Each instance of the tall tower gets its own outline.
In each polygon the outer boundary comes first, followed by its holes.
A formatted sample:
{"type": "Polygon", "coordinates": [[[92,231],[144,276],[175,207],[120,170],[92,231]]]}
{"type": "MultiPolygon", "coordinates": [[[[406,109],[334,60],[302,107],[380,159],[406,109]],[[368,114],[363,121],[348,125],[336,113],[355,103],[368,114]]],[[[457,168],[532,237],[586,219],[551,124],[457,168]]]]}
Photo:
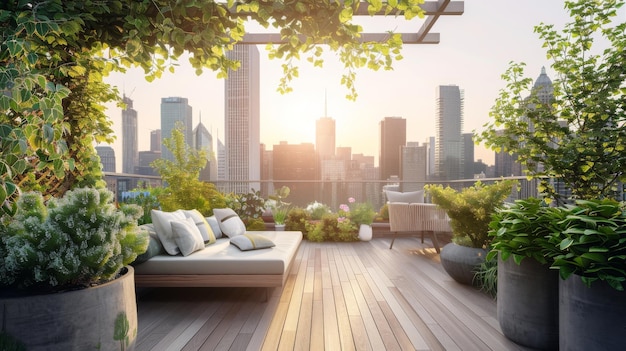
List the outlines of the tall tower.
{"type": "Polygon", "coordinates": [[[316,121],[316,151],[320,160],[328,159],[332,158],[335,154],[336,126],[335,120],[330,117],[322,117],[316,121]]]}
{"type": "Polygon", "coordinates": [[[423,190],[427,180],[427,156],[428,148],[426,144],[420,146],[418,142],[410,142],[405,146],[401,147],[401,154],[402,158],[401,163],[401,171],[400,175],[403,182],[401,188],[402,191],[414,191],[423,190]]]}
{"type": "Polygon", "coordinates": [[[401,147],[406,145],[406,119],[399,117],[385,117],[380,123],[380,131],[381,135],[379,161],[380,169],[380,176],[382,180],[388,179],[392,176],[399,176],[400,174],[401,147]]]}
{"type": "Polygon", "coordinates": [[[123,101],[126,105],[126,108],[122,112],[122,172],[125,173],[131,174],[135,173],[135,168],[138,164],[138,128],[137,111],[133,109],[133,100],[123,95],[123,101]]]}
{"type": "Polygon", "coordinates": [[[474,164],[474,157],[475,159],[474,150],[474,143],[473,139],[474,135],[473,133],[462,133],[463,145],[463,159],[464,163],[463,172],[463,179],[470,179],[474,178],[474,174],[480,173],[475,171],[474,164]]]}
{"type": "MultiPolygon", "coordinates": [[[[188,103],[188,99],[180,97],[169,97],[161,99],[161,135],[163,139],[171,138],[172,132],[178,123],[182,123],[184,130],[185,142],[191,146],[193,137],[192,130],[192,108],[188,103]]],[[[162,148],[162,158],[170,160],[174,160],[173,154],[166,148],[162,148]]]]}
{"type": "Polygon", "coordinates": [[[226,153],[225,172],[226,179],[231,181],[229,191],[237,193],[248,193],[251,189],[260,190],[259,182],[249,183],[248,180],[260,180],[261,166],[260,156],[261,152],[260,143],[260,122],[259,53],[257,47],[253,45],[235,45],[233,50],[226,53],[229,59],[239,61],[241,64],[238,70],[229,72],[229,76],[225,81],[225,149],[226,153]],[[237,183],[236,181],[247,181],[237,183]]]}
{"type": "Polygon", "coordinates": [[[439,86],[437,90],[437,112],[436,127],[437,133],[435,155],[435,174],[438,179],[443,180],[463,179],[463,140],[461,134],[463,123],[463,106],[464,102],[462,89],[455,85],[447,85],[445,86],[439,86]]]}
{"type": "Polygon", "coordinates": [[[213,138],[211,134],[203,124],[200,117],[200,122],[193,131],[194,148],[198,150],[203,150],[207,152],[207,162],[204,169],[201,170],[200,175],[200,180],[206,181],[217,180],[217,168],[215,155],[213,145],[213,138]]]}

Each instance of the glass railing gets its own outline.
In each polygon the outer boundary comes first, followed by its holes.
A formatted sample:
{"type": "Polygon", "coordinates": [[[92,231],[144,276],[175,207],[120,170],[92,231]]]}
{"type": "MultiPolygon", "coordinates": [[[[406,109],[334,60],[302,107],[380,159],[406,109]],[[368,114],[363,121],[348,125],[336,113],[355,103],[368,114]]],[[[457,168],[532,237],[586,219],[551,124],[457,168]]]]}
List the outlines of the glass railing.
{"type": "MultiPolygon", "coordinates": [[[[239,181],[212,181],[222,193],[247,193],[253,191],[259,191],[262,197],[266,199],[282,186],[290,187],[290,195],[286,200],[295,206],[304,207],[315,201],[325,204],[336,210],[340,204],[346,203],[351,196],[358,202],[369,202],[376,208],[380,208],[386,201],[384,194],[384,190],[404,191],[402,192],[420,190],[427,184],[439,184],[459,190],[472,185],[478,180],[485,184],[489,184],[504,179],[514,179],[518,181],[519,186],[514,188],[506,202],[512,202],[519,199],[538,196],[537,186],[539,181],[537,179],[529,180],[525,177],[509,177],[505,178],[488,178],[430,182],[414,182],[374,180],[328,181],[294,180],[261,180],[239,181]]],[[[105,173],[108,188],[115,193],[119,202],[123,193],[148,185],[158,187],[162,185],[160,177],[135,175],[131,174],[105,173]]]]}

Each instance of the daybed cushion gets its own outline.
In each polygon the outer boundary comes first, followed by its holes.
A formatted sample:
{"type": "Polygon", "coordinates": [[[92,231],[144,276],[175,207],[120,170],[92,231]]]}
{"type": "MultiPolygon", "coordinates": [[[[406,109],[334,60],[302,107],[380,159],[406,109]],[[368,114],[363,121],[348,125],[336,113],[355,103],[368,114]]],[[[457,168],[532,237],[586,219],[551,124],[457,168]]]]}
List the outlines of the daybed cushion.
{"type": "Polygon", "coordinates": [[[149,244],[147,250],[142,254],[137,256],[137,257],[133,263],[133,265],[145,262],[151,258],[158,255],[163,254],[167,254],[157,235],[155,231],[152,223],[149,224],[145,224],[140,226],[141,229],[145,230],[145,231],[149,237],[149,244]]]}
{"type": "Polygon", "coordinates": [[[424,190],[417,191],[403,192],[395,192],[397,191],[386,190],[387,199],[389,202],[412,203],[424,203],[424,190]]]}
{"type": "Polygon", "coordinates": [[[245,225],[241,219],[233,209],[227,208],[221,209],[214,209],[213,212],[215,216],[218,221],[220,228],[223,234],[231,238],[235,236],[244,234],[246,230],[245,225]]]}
{"type": "Polygon", "coordinates": [[[135,267],[135,275],[149,274],[164,275],[226,275],[259,274],[266,275],[285,274],[290,262],[296,254],[302,238],[302,233],[297,231],[276,232],[272,231],[262,231],[254,233],[267,237],[276,245],[270,249],[261,250],[241,251],[235,246],[230,244],[230,240],[226,238],[218,239],[216,243],[209,246],[186,257],[180,256],[161,255],[153,257],[148,261],[135,267]]]}
{"type": "Polygon", "coordinates": [[[189,217],[193,219],[195,224],[198,228],[200,232],[203,239],[204,243],[211,244],[215,242],[216,238],[214,232],[205,218],[198,210],[192,209],[194,210],[185,210],[183,211],[186,217],[189,217]]]}
{"type": "Polygon", "coordinates": [[[204,248],[204,241],[202,235],[193,218],[188,217],[182,220],[175,220],[171,221],[172,231],[174,235],[175,241],[182,255],[187,256],[194,252],[204,248]]]}
{"type": "Polygon", "coordinates": [[[177,246],[171,228],[171,221],[177,219],[185,219],[184,211],[180,210],[172,212],[168,212],[152,209],[151,211],[151,215],[155,230],[159,238],[167,253],[171,255],[177,255],[180,251],[177,246]]]}
{"type": "Polygon", "coordinates": [[[218,239],[222,237],[222,232],[217,219],[214,214],[213,215],[209,217],[205,217],[214,234],[217,240],[218,239]]]}
{"type": "Polygon", "coordinates": [[[242,251],[254,250],[274,247],[275,245],[270,239],[264,236],[256,234],[250,233],[245,233],[247,234],[240,235],[230,239],[230,243],[236,246],[242,251]]]}

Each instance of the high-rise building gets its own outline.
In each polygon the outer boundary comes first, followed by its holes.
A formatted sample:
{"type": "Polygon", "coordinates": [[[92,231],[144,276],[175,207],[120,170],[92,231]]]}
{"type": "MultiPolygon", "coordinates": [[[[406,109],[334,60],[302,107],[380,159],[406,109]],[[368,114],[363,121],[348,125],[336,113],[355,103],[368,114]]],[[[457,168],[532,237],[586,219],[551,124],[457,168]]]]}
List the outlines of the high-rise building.
{"type": "Polygon", "coordinates": [[[109,172],[116,173],[116,162],[115,153],[114,149],[110,146],[96,146],[95,148],[96,152],[100,158],[101,163],[103,172],[109,172]]]}
{"type": "MultiPolygon", "coordinates": [[[[227,180],[226,171],[226,152],[224,143],[218,138],[217,141],[217,153],[218,173],[217,180],[223,181],[227,180]]],[[[225,185],[220,185],[220,190],[225,193],[226,190],[225,185]]]]}
{"type": "Polygon", "coordinates": [[[437,133],[435,155],[435,176],[441,180],[454,180],[463,178],[463,141],[461,135],[463,124],[463,110],[464,102],[463,91],[456,85],[438,86],[436,97],[437,101],[437,108],[436,129],[437,133]]]}
{"type": "Polygon", "coordinates": [[[290,188],[289,202],[301,207],[305,206],[315,198],[315,185],[310,183],[302,182],[289,182],[295,180],[311,180],[311,175],[317,173],[316,164],[316,158],[314,145],[310,143],[294,144],[290,144],[282,141],[279,145],[274,145],[272,154],[273,160],[273,176],[275,188],[278,189],[284,185],[290,188]]]}
{"type": "Polygon", "coordinates": [[[420,146],[418,142],[410,142],[405,146],[401,147],[401,171],[400,175],[402,182],[400,189],[403,191],[413,191],[422,190],[427,181],[427,145],[422,145],[420,146]]]}
{"type": "Polygon", "coordinates": [[[463,147],[463,179],[473,179],[475,174],[479,173],[481,172],[476,172],[474,160],[474,148],[473,133],[462,133],[463,147]]]}
{"type": "MultiPolygon", "coordinates": [[[[185,141],[191,147],[193,137],[192,132],[192,108],[188,103],[188,99],[180,97],[168,97],[161,99],[161,130],[162,138],[165,139],[171,138],[172,132],[179,125],[183,126],[185,141]]],[[[166,148],[161,149],[162,157],[169,160],[174,160],[173,154],[166,148]]]]}
{"type": "Polygon", "coordinates": [[[332,158],[335,154],[336,128],[336,124],[334,119],[330,117],[322,117],[316,121],[316,151],[318,155],[320,160],[328,159],[332,158]]]}
{"type": "Polygon", "coordinates": [[[213,138],[211,134],[200,120],[199,124],[193,129],[193,138],[194,148],[198,150],[204,150],[207,154],[207,162],[204,169],[201,170],[199,179],[205,181],[217,180],[217,169],[216,160],[213,147],[213,138]]]}
{"type": "MultiPolygon", "coordinates": [[[[517,154],[510,154],[507,152],[496,152],[495,155],[494,176],[496,177],[505,176],[523,176],[523,168],[521,164],[517,162],[518,156],[517,154]]],[[[554,91],[552,81],[548,76],[544,67],[542,67],[541,71],[533,86],[533,93],[537,94],[539,101],[544,104],[549,104],[554,98],[554,91]]],[[[526,121],[529,125],[529,130],[533,132],[534,126],[527,119],[526,121]]],[[[501,134],[506,132],[504,129],[497,132],[501,134]]]]}
{"type": "Polygon", "coordinates": [[[159,152],[161,151],[161,146],[162,140],[161,135],[161,131],[162,130],[158,129],[156,130],[152,130],[150,133],[150,151],[159,152]]]}
{"type": "Polygon", "coordinates": [[[135,168],[138,164],[138,116],[137,111],[133,109],[133,100],[124,95],[123,97],[123,101],[126,106],[122,113],[122,172],[125,173],[131,174],[135,172],[135,168]]]}
{"type": "Polygon", "coordinates": [[[400,176],[400,159],[401,147],[406,145],[406,119],[399,117],[385,117],[380,123],[380,134],[381,132],[379,161],[380,169],[380,175],[382,180],[390,179],[393,176],[400,176]]]}
{"type": "Polygon", "coordinates": [[[260,190],[260,183],[251,181],[260,180],[261,165],[260,130],[260,110],[259,51],[255,45],[235,45],[232,51],[227,52],[227,57],[232,60],[238,60],[241,64],[237,71],[230,71],[228,77],[225,81],[225,150],[226,154],[224,175],[229,181],[229,192],[242,193],[248,193],[251,189],[260,190]]]}

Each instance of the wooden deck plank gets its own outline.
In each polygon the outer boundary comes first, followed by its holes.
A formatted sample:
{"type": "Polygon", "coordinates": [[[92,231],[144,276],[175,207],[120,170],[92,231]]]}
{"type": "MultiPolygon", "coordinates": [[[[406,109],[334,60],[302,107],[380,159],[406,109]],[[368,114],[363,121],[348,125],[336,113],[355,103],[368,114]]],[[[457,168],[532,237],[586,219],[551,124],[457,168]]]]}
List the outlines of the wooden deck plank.
{"type": "Polygon", "coordinates": [[[138,337],[135,350],[156,350],[290,350],[527,350],[503,337],[497,321],[495,301],[476,289],[457,284],[444,271],[430,242],[421,245],[419,238],[397,238],[392,251],[387,238],[375,239],[369,242],[343,243],[313,243],[304,241],[294,259],[284,287],[267,290],[263,288],[146,288],[138,291],[138,337]]]}

